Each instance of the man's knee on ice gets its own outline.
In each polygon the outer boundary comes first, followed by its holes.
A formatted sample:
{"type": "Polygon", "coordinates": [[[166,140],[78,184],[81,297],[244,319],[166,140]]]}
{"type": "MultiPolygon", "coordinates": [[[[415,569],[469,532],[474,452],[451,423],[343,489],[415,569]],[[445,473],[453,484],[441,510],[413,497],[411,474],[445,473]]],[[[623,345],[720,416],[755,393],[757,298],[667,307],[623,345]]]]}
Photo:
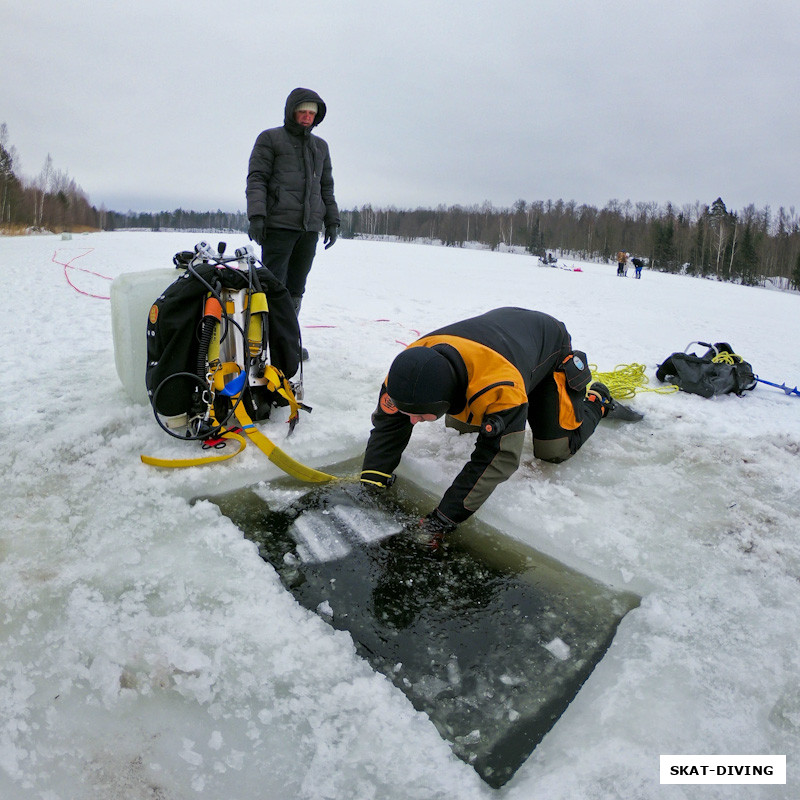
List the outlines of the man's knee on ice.
{"type": "Polygon", "coordinates": [[[573,454],[568,437],[561,437],[561,438],[549,440],[543,440],[534,438],[533,443],[534,456],[538,459],[552,463],[560,463],[570,458],[573,454]]]}

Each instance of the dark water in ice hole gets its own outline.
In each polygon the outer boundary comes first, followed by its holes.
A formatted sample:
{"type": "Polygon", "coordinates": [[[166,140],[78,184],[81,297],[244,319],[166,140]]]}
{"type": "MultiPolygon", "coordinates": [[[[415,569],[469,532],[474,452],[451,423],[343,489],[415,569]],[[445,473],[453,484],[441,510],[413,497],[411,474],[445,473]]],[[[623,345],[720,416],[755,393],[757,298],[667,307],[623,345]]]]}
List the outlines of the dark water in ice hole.
{"type": "MultiPolygon", "coordinates": [[[[271,489],[307,488],[292,479],[281,478],[263,488],[239,490],[210,498],[259,548],[260,556],[276,569],[284,585],[303,606],[320,614],[335,628],[350,632],[359,654],[403,691],[415,708],[425,712],[456,755],[471,765],[489,785],[498,788],[509,780],[559,718],[609,646],[622,616],[639,604],[639,596],[609,588],[537,552],[474,519],[459,528],[442,556],[429,554],[411,530],[419,517],[435,505],[435,500],[404,480],[381,498],[355,499],[355,486],[342,483],[313,487],[292,503],[269,499],[271,489]]],[[[352,474],[352,464],[327,469],[335,474],[352,474]]]]}

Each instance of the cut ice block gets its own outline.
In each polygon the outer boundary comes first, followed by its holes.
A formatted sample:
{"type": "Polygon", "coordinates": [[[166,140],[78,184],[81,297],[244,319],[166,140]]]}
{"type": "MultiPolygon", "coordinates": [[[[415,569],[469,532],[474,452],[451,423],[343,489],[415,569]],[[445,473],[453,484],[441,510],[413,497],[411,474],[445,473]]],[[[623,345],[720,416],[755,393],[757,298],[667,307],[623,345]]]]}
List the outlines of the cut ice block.
{"type": "Polygon", "coordinates": [[[145,374],[147,355],[147,321],[151,306],[161,293],[183,273],[176,269],[161,268],[148,271],[123,274],[112,281],[110,292],[113,340],[116,370],[126,392],[135,403],[149,404],[145,382],[145,374]]]}

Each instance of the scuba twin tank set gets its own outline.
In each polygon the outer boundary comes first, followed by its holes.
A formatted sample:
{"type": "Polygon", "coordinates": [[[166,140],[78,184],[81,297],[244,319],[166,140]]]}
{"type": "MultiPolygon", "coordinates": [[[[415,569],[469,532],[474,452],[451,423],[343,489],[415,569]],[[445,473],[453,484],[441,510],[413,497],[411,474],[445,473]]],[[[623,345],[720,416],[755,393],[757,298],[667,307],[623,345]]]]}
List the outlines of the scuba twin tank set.
{"type": "Polygon", "coordinates": [[[189,458],[160,458],[142,455],[143,463],[160,467],[189,467],[225,460],[241,453],[249,440],[280,469],[305,482],[329,482],[336,477],[297,462],[257,429],[254,422],[268,419],[273,407],[289,406],[289,434],[295,428],[301,410],[312,410],[302,403],[302,344],[295,306],[285,286],[257,260],[250,245],[227,257],[225,242],[216,249],[202,241],[193,250],[176,253],[172,261],[181,274],[165,269],[123,274],[111,284],[112,322],[116,368],[124,387],[134,401],[150,404],[160,428],[175,438],[202,442],[203,449],[211,453],[189,458]],[[238,448],[217,452],[231,442],[238,442],[238,448]],[[146,337],[141,325],[147,317],[146,337]]]}
{"type": "Polygon", "coordinates": [[[303,383],[289,384],[301,365],[301,346],[299,326],[290,296],[284,286],[266,269],[258,266],[251,246],[236,250],[232,257],[226,257],[224,241],[216,249],[201,241],[194,250],[176,253],[172,261],[183,273],[159,295],[148,311],[145,380],[148,398],[160,426],[173,437],[206,441],[220,434],[241,404],[248,417],[257,420],[267,420],[274,405],[291,406],[290,427],[294,427],[302,405],[297,398],[303,383]]]}

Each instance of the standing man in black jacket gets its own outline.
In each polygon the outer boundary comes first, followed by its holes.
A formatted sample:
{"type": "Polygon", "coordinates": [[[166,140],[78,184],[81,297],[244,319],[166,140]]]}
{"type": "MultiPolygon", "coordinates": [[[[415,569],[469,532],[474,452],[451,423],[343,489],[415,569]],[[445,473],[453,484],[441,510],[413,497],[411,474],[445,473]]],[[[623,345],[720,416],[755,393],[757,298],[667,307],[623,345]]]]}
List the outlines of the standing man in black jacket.
{"type": "Polygon", "coordinates": [[[326,114],[326,105],[315,91],[297,87],[288,96],[285,107],[283,126],[265,130],[257,138],[250,157],[246,191],[250,239],[262,246],[262,263],[287,287],[298,315],[305,289],[306,279],[312,265],[320,232],[324,231],[325,250],[331,247],[337,239],[340,220],[334,193],[331,161],[327,142],[312,133],[312,129],[321,123],[326,114]]]}

